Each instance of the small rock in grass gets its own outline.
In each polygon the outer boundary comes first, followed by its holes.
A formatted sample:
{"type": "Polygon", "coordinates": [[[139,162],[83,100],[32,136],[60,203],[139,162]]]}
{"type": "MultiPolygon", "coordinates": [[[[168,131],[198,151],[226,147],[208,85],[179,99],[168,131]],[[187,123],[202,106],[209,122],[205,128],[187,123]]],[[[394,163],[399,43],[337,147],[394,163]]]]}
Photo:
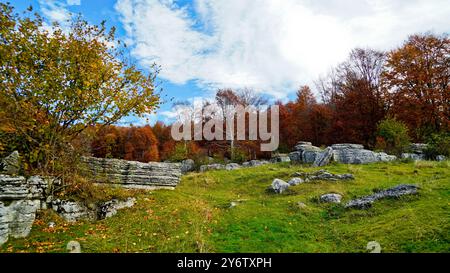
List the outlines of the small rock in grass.
{"type": "Polygon", "coordinates": [[[300,184],[305,182],[304,181],[304,180],[298,177],[294,177],[296,178],[291,178],[293,179],[289,180],[288,184],[291,186],[295,186],[300,184]]]}
{"type": "Polygon", "coordinates": [[[289,188],[290,185],[284,181],[280,179],[274,179],[272,183],[271,188],[274,192],[280,194],[282,193],[289,188]]]}
{"type": "Polygon", "coordinates": [[[320,199],[321,202],[330,203],[340,203],[342,198],[343,197],[339,194],[336,194],[332,193],[330,194],[326,194],[321,196],[320,199]]]}
{"type": "Polygon", "coordinates": [[[297,206],[299,209],[303,209],[307,207],[307,205],[305,203],[301,202],[297,202],[297,206]]]}

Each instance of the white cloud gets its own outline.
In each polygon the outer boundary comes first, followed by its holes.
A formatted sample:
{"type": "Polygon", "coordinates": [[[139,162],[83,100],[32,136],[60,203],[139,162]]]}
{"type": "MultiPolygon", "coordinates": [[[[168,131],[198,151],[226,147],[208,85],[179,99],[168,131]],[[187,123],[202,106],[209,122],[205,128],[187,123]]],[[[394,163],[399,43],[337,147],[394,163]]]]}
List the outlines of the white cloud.
{"type": "Polygon", "coordinates": [[[81,0],[67,0],[67,5],[81,5],[81,0]]]}
{"type": "Polygon", "coordinates": [[[206,87],[251,87],[281,98],[301,84],[308,83],[327,72],[329,68],[344,60],[352,48],[369,46],[385,50],[400,44],[409,34],[428,31],[443,32],[449,31],[448,22],[450,15],[450,6],[447,0],[415,0],[409,1],[367,0],[363,1],[337,0],[324,1],[302,0],[219,0],[215,1],[197,0],[193,3],[194,18],[190,9],[178,6],[176,1],[168,0],[118,0],[115,8],[119,12],[128,37],[132,43],[132,53],[144,66],[156,62],[162,66],[161,77],[175,83],[184,83],[190,80],[196,80],[199,85],[206,87]]]}

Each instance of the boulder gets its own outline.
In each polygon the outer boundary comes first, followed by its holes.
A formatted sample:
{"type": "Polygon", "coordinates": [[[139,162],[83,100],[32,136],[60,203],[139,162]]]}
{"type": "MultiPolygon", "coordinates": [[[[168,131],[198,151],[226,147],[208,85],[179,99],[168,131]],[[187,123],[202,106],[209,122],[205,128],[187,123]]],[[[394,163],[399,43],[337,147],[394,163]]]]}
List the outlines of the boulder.
{"type": "Polygon", "coordinates": [[[441,162],[446,160],[447,158],[443,155],[439,155],[436,157],[436,161],[437,161],[441,162]]]}
{"type": "Polygon", "coordinates": [[[382,161],[390,161],[394,160],[394,156],[390,156],[384,153],[376,153],[372,151],[364,149],[363,145],[357,144],[335,144],[331,146],[333,150],[333,160],[340,163],[347,164],[365,164],[377,162],[382,161]]]}
{"type": "Polygon", "coordinates": [[[22,238],[28,236],[31,230],[33,222],[34,222],[36,213],[40,206],[40,200],[16,200],[11,202],[7,206],[4,202],[0,201],[0,245],[6,242],[10,236],[16,238],[22,238]]]}
{"type": "Polygon", "coordinates": [[[339,194],[331,193],[329,194],[325,194],[320,197],[320,201],[326,203],[340,203],[342,198],[343,197],[339,194]]]}
{"type": "Polygon", "coordinates": [[[408,185],[402,184],[395,187],[386,190],[380,191],[374,194],[349,201],[346,205],[346,208],[350,208],[365,209],[371,207],[374,202],[380,199],[389,198],[398,198],[401,196],[406,195],[417,194],[419,188],[414,185],[408,185]]]}
{"type": "Polygon", "coordinates": [[[393,155],[387,155],[389,154],[382,152],[378,152],[380,153],[375,153],[375,155],[377,159],[377,161],[382,162],[388,162],[397,160],[397,156],[393,155]]]}
{"type": "Polygon", "coordinates": [[[190,159],[186,159],[181,162],[181,171],[183,174],[194,171],[195,169],[195,164],[194,160],[190,159]]]}
{"type": "Polygon", "coordinates": [[[272,183],[271,188],[274,192],[280,194],[282,193],[289,188],[290,185],[284,181],[280,179],[274,179],[272,183]]]}
{"type": "Polygon", "coordinates": [[[428,147],[428,144],[422,143],[411,143],[409,149],[412,153],[419,154],[424,154],[428,147]]]}
{"type": "Polygon", "coordinates": [[[227,170],[234,170],[239,169],[242,167],[239,164],[235,163],[230,163],[226,165],[225,168],[227,170]]]}
{"type": "Polygon", "coordinates": [[[307,163],[311,164],[315,162],[316,157],[321,151],[321,149],[315,146],[314,146],[309,142],[300,142],[295,146],[295,150],[289,154],[289,157],[292,162],[303,163],[307,163]]]}
{"type": "Polygon", "coordinates": [[[288,184],[291,186],[295,186],[300,184],[305,182],[304,181],[302,178],[295,177],[288,181],[288,184]]]}
{"type": "Polygon", "coordinates": [[[2,160],[0,166],[0,171],[1,171],[9,175],[16,175],[19,173],[20,169],[20,160],[18,151],[14,151],[9,155],[2,160]]]}
{"type": "Polygon", "coordinates": [[[328,165],[333,156],[333,150],[331,147],[327,147],[325,150],[317,155],[314,162],[312,166],[315,167],[322,167],[328,165]]]}

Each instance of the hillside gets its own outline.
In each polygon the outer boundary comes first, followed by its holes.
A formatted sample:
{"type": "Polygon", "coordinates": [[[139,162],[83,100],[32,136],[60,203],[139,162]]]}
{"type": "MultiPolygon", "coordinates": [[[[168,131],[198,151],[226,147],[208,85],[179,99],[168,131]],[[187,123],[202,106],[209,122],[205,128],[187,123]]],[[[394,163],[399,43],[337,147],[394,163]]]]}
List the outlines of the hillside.
{"type": "Polygon", "coordinates": [[[381,163],[366,165],[331,165],[323,168],[334,173],[351,173],[356,177],[353,181],[331,182],[322,181],[302,184],[290,188],[288,192],[278,195],[265,191],[275,177],[287,180],[296,172],[319,170],[310,167],[283,163],[230,171],[213,171],[205,173],[194,173],[184,176],[179,186],[174,191],[166,190],[142,192],[137,195],[137,206],[122,210],[114,217],[93,223],[86,222],[71,224],[66,223],[51,211],[44,211],[35,222],[30,236],[24,239],[11,239],[0,248],[0,252],[66,252],[66,244],[71,240],[79,240],[83,252],[365,252],[368,241],[379,241],[383,252],[450,252],[450,225],[449,221],[450,189],[450,162],[418,162],[414,163],[381,163]],[[343,205],[351,199],[370,194],[375,190],[388,188],[399,184],[415,184],[421,187],[418,195],[402,197],[398,200],[383,200],[376,202],[372,208],[366,210],[346,209],[341,205],[321,203],[317,201],[320,195],[331,192],[343,194],[343,205]],[[307,207],[299,207],[297,202],[303,202],[307,207]],[[55,222],[55,227],[49,228],[49,222],[55,222]],[[230,207],[232,201],[236,206],[230,207]]]}

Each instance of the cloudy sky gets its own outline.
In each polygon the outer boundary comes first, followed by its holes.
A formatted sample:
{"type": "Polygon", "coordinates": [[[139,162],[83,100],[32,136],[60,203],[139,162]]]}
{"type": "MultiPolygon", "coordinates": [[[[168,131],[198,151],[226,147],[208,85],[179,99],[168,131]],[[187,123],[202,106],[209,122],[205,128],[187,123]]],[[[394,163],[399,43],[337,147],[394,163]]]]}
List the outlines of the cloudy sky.
{"type": "MultiPolygon", "coordinates": [[[[105,19],[110,27],[115,26],[121,39],[129,45],[131,56],[144,70],[155,62],[161,66],[160,80],[166,97],[181,100],[197,97],[210,97],[217,88],[224,87],[238,88],[247,87],[263,93],[275,99],[287,99],[292,97],[298,87],[303,84],[311,84],[320,76],[325,74],[334,66],[345,59],[351,49],[357,47],[369,47],[382,50],[388,50],[398,46],[412,33],[431,31],[437,33],[450,33],[450,0],[240,0],[195,0],[191,1],[159,0],[50,0],[18,1],[11,2],[20,10],[31,4],[47,19],[61,22],[71,17],[70,13],[81,13],[90,23],[97,24],[105,19]]],[[[152,115],[151,119],[167,120],[171,112],[171,103],[167,102],[160,110],[158,116],[152,115]]]]}

